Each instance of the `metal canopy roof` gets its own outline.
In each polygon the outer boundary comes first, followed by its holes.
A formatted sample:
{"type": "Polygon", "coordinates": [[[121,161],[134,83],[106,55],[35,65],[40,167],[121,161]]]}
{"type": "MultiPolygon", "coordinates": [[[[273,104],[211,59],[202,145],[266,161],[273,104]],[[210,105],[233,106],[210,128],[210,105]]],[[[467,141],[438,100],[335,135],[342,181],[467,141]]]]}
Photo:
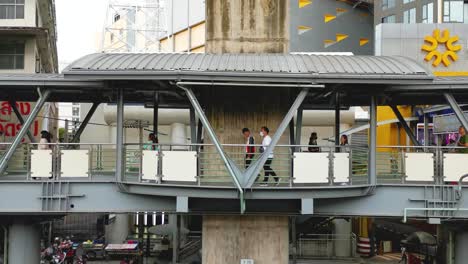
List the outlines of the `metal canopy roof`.
{"type": "Polygon", "coordinates": [[[405,57],[369,56],[348,56],[297,54],[205,54],[171,53],[139,53],[135,54],[107,53],[97,53],[88,55],[74,62],[63,71],[65,77],[71,76],[81,78],[96,78],[104,80],[119,79],[156,79],[165,80],[172,79],[179,80],[183,79],[202,80],[224,80],[235,77],[237,81],[255,80],[261,78],[272,78],[270,82],[276,81],[283,82],[320,82],[327,79],[341,80],[348,79],[370,80],[381,83],[386,80],[400,81],[409,80],[432,80],[432,76],[424,67],[405,57]]]}

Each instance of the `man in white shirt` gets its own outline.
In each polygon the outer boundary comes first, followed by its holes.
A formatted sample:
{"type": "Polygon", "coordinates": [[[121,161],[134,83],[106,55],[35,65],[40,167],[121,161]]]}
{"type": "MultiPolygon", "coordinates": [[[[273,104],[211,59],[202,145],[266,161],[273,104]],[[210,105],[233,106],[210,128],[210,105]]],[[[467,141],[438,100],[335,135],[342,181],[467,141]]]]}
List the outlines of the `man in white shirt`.
{"type": "MultiPolygon", "coordinates": [[[[266,162],[263,167],[265,174],[262,186],[267,186],[269,178],[270,175],[274,177],[277,186],[279,183],[279,178],[276,174],[271,167],[272,162],[274,157],[274,155],[273,150],[268,156],[268,158],[266,162]]],[[[266,152],[270,145],[272,140],[270,136],[269,135],[269,131],[268,127],[265,126],[261,128],[260,135],[263,138],[261,150],[262,153],[266,152]]]]}

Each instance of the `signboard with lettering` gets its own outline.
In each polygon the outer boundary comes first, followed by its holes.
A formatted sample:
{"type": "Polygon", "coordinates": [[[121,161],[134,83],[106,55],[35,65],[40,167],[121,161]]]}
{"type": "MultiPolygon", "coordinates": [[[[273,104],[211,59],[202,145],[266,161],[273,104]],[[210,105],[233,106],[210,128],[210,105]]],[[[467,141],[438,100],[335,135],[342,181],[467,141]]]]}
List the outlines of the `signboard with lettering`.
{"type": "MultiPolygon", "coordinates": [[[[17,135],[20,130],[22,126],[18,120],[9,102],[3,100],[0,104],[0,129],[3,133],[3,137],[0,140],[8,142],[17,135]]],[[[16,105],[20,113],[23,117],[25,120],[31,112],[35,104],[30,102],[17,102],[16,105]]],[[[30,130],[35,138],[39,141],[41,126],[42,117],[38,117],[33,123],[30,128],[30,130]]],[[[29,141],[26,136],[22,141],[29,141]]],[[[38,115],[41,116],[41,114],[38,115]]]]}
{"type": "MultiPolygon", "coordinates": [[[[461,124],[455,115],[452,113],[453,114],[437,115],[433,116],[433,133],[436,134],[454,133],[458,133],[458,130],[461,125],[461,124]]],[[[468,112],[464,112],[466,118],[468,118],[468,112]]]]}

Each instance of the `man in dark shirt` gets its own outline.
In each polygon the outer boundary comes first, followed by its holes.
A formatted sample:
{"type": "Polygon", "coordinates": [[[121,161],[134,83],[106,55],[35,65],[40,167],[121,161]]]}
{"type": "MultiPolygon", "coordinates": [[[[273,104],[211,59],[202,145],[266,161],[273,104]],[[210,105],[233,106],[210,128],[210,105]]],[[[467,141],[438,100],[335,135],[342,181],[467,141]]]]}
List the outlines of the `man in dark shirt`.
{"type": "Polygon", "coordinates": [[[253,137],[252,137],[249,129],[247,128],[243,128],[242,131],[243,137],[244,135],[246,145],[245,150],[245,168],[248,168],[252,161],[254,157],[255,151],[255,145],[254,147],[255,141],[253,137]]]}
{"type": "Polygon", "coordinates": [[[468,140],[465,129],[463,126],[460,126],[459,129],[459,140],[457,144],[458,147],[465,147],[463,148],[457,149],[459,153],[468,153],[468,140]]]}

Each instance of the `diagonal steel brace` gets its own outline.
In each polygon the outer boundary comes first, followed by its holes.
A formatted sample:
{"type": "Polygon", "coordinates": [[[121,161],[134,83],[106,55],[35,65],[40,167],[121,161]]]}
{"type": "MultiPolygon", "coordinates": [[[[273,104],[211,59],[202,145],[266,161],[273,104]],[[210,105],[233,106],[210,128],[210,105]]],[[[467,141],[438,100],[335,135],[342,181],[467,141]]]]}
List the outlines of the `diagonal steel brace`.
{"type": "Polygon", "coordinates": [[[23,125],[10,146],[6,152],[3,156],[0,161],[0,176],[4,173],[7,167],[9,161],[20,144],[23,138],[36,118],[38,114],[47,100],[52,91],[50,90],[45,90],[40,94],[37,102],[33,109],[25,121],[23,125]]]}
{"type": "MultiPolygon", "coordinates": [[[[17,101],[11,100],[10,99],[9,103],[12,108],[12,109],[21,125],[24,125],[25,122],[22,116],[17,107],[16,102],[17,101]]],[[[27,135],[31,143],[36,143],[36,141],[30,130],[28,128],[27,135]]]]}
{"type": "Polygon", "coordinates": [[[244,194],[244,191],[241,184],[240,179],[242,176],[242,172],[232,160],[227,156],[214,131],[196,97],[191,89],[183,86],[184,85],[177,84],[177,86],[186,92],[188,98],[194,109],[197,113],[211,140],[215,146],[223,161],[236,186],[239,191],[241,200],[241,211],[243,214],[245,207],[245,203],[243,198],[244,194]]]}
{"type": "Polygon", "coordinates": [[[306,97],[309,92],[310,88],[306,87],[301,90],[301,91],[290,108],[288,112],[280,124],[274,135],[270,144],[265,152],[254,162],[249,167],[244,173],[244,179],[243,186],[246,188],[250,188],[254,183],[257,176],[260,172],[266,161],[267,161],[268,157],[273,151],[275,147],[278,143],[282,135],[288,126],[290,122],[306,97]]]}

